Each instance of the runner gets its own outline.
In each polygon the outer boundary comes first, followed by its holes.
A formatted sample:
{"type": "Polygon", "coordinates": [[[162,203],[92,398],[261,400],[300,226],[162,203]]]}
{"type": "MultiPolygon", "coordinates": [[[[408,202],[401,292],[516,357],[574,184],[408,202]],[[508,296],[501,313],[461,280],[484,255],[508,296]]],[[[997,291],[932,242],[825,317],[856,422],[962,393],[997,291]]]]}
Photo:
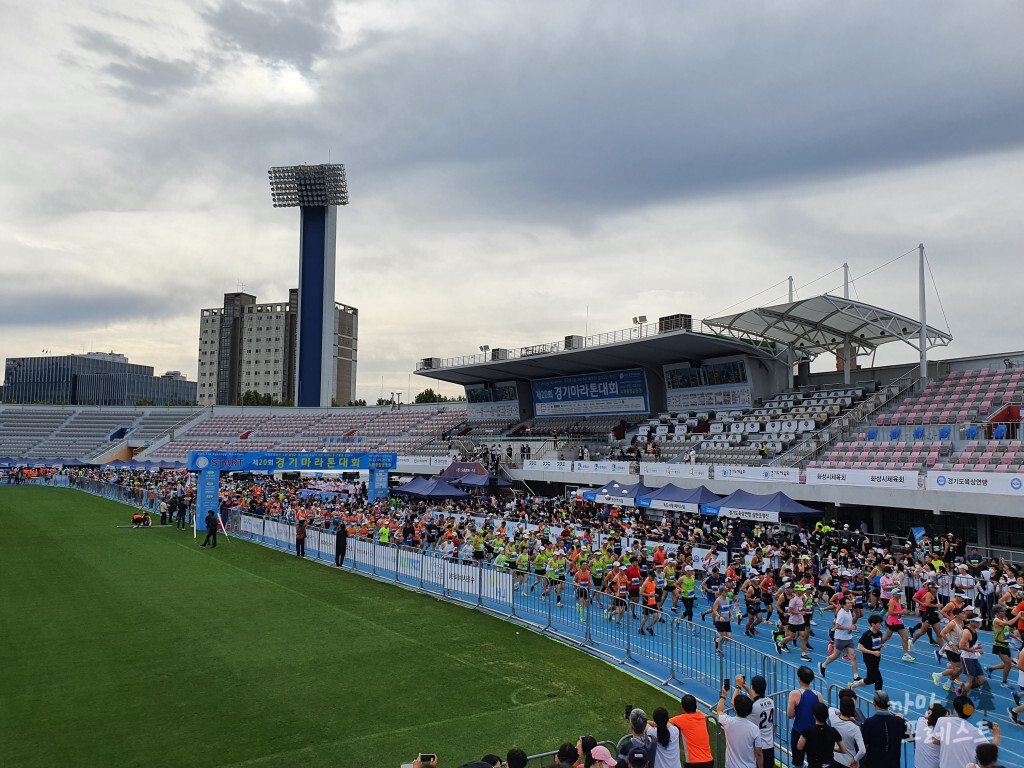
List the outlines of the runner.
{"type": "Polygon", "coordinates": [[[657,622],[658,615],[657,608],[657,590],[654,578],[649,574],[641,584],[639,592],[639,597],[642,607],[642,617],[639,629],[639,634],[644,634],[645,624],[648,624],[647,629],[648,634],[654,635],[653,625],[657,622]]]}
{"type": "Polygon", "coordinates": [[[829,664],[845,656],[848,651],[853,673],[854,683],[860,680],[853,638],[856,628],[856,623],[852,613],[852,599],[848,596],[844,596],[833,622],[834,630],[833,650],[825,661],[819,664],[818,669],[823,678],[829,664]]]}
{"type": "Polygon", "coordinates": [[[905,611],[902,605],[903,596],[902,591],[893,588],[889,590],[890,595],[887,606],[888,612],[886,621],[887,629],[883,642],[887,642],[894,633],[898,635],[902,641],[903,652],[902,661],[911,662],[916,659],[909,652],[910,648],[908,634],[903,622],[902,617],[905,611]]]}
{"type": "Polygon", "coordinates": [[[594,582],[589,563],[584,561],[574,576],[574,583],[576,587],[576,591],[577,603],[576,608],[581,620],[585,619],[585,615],[589,610],[591,592],[594,587],[594,582]]]}
{"type": "Polygon", "coordinates": [[[715,628],[718,634],[715,640],[715,647],[718,655],[723,655],[723,640],[732,640],[730,619],[731,601],[725,586],[718,588],[718,593],[711,609],[715,628]]]}
{"type": "Polygon", "coordinates": [[[866,670],[864,678],[849,683],[848,687],[852,689],[873,684],[876,691],[883,690],[883,680],[880,670],[880,663],[882,652],[885,646],[882,640],[882,633],[881,629],[883,622],[881,616],[874,614],[869,617],[869,630],[862,635],[858,643],[858,649],[862,655],[866,670]]]}

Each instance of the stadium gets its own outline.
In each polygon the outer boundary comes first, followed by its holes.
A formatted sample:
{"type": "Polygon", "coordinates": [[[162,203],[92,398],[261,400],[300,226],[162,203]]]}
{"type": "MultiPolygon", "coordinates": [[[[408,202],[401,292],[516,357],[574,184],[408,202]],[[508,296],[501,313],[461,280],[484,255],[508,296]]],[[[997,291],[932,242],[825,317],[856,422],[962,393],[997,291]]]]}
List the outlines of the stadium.
{"type": "MultiPolygon", "coordinates": [[[[58,658],[53,713],[93,707],[95,723],[166,717],[232,757],[224,765],[337,763],[339,755],[370,748],[377,764],[396,764],[431,749],[466,762],[500,744],[521,746],[533,766],[555,760],[561,734],[591,733],[613,753],[630,749],[629,724],[590,705],[606,698],[677,715],[681,695],[695,698],[708,750],[724,760],[731,699],[715,712],[723,680],[774,704],[774,719],[760,730],[781,765],[790,765],[799,713],[786,711],[791,691],[802,691],[801,669],[839,661],[804,687],[838,708],[849,661],[825,648],[838,592],[856,596],[862,626],[893,591],[890,558],[907,593],[908,630],[926,632],[929,612],[917,599],[934,584],[943,603],[955,592],[976,609],[986,653],[1003,619],[1017,610],[1020,536],[1024,352],[931,360],[928,351],[951,342],[949,334],[883,308],[825,294],[698,322],[684,314],[635,321],[629,329],[520,348],[485,348],[467,358],[420,358],[415,374],[464,387],[466,401],[372,407],[117,407],[9,405],[0,406],[0,499],[8,525],[4,572],[13,631],[38,641],[5,650],[17,690],[45,674],[30,646],[52,647],[58,658]],[[302,746],[303,719],[319,720],[338,709],[411,724],[388,733],[361,734],[344,718],[317,748],[302,746]],[[784,614],[793,581],[808,583],[807,626],[817,625],[815,640],[759,619],[771,604],[784,614]],[[913,346],[919,358],[903,365],[858,366],[889,341],[913,346]],[[167,595],[158,607],[139,599],[137,574],[155,575],[167,595]],[[224,562],[194,559],[213,518],[224,562]],[[124,637],[115,662],[91,642],[112,631],[124,637]],[[639,559],[636,581],[616,591],[617,575],[639,559]],[[811,373],[810,362],[835,354],[837,371],[811,373]],[[20,582],[32,574],[62,574],[39,589],[20,582]],[[416,702],[436,697],[444,708],[425,717],[416,702]],[[724,617],[714,595],[720,582],[730,589],[724,617]],[[103,598],[79,578],[78,568],[95,575],[103,598]],[[472,733],[450,734],[447,724],[473,721],[472,733]],[[349,679],[338,687],[329,673],[338,664],[349,679]],[[44,619],[32,609],[42,599],[55,610],[44,619]],[[251,623],[254,608],[275,621],[251,623]],[[813,576],[796,552],[813,559],[813,576]],[[267,726],[280,714],[287,727],[267,726]]],[[[8,709],[8,725],[26,737],[7,747],[11,765],[53,764],[82,739],[98,758],[138,765],[169,749],[175,764],[201,764],[203,759],[157,739],[126,738],[113,747],[73,728],[67,738],[43,739],[42,701],[27,693],[8,709]]],[[[965,682],[957,671],[945,682],[928,637],[885,656],[879,668],[893,708],[909,722],[900,765],[914,764],[914,727],[936,701],[954,710],[965,682]]],[[[972,705],[1004,732],[1000,754],[1024,758],[1024,742],[1011,722],[1015,701],[995,678],[970,692],[972,705]]],[[[858,719],[875,713],[870,687],[856,689],[858,719]]],[[[1017,657],[1016,631],[1001,630],[1017,657]]]]}

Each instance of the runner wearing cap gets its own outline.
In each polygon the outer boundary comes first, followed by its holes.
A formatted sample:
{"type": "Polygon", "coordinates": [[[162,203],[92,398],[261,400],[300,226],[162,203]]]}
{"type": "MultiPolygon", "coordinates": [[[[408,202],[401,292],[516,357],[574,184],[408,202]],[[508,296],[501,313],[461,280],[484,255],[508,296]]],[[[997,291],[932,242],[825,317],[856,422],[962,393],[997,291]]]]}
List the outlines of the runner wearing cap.
{"type": "Polygon", "coordinates": [[[939,606],[936,592],[937,588],[934,580],[926,580],[913,596],[914,601],[918,608],[921,621],[914,629],[914,633],[910,641],[911,647],[919,639],[927,633],[930,643],[936,646],[937,642],[933,634],[937,629],[940,619],[938,611],[939,606]]]}
{"type": "Polygon", "coordinates": [[[934,683],[942,687],[946,690],[952,690],[955,685],[963,685],[959,679],[962,669],[960,644],[964,630],[963,624],[967,619],[968,610],[964,606],[954,612],[953,617],[939,633],[939,640],[943,644],[940,649],[936,649],[936,659],[941,663],[943,652],[948,662],[947,669],[941,673],[933,673],[932,678],[934,683]],[[950,678],[944,684],[942,678],[950,678]]]}
{"type": "Polygon", "coordinates": [[[585,560],[580,566],[574,577],[574,582],[576,589],[577,603],[576,608],[581,620],[585,619],[585,615],[589,608],[590,596],[594,586],[590,565],[585,560]]]}
{"type": "MultiPolygon", "coordinates": [[[[677,593],[683,604],[683,619],[692,623],[694,619],[693,612],[694,602],[697,592],[697,586],[694,566],[689,564],[684,567],[682,576],[677,581],[677,589],[674,598],[677,593]]],[[[678,610],[678,606],[674,603],[673,610],[678,610]]]]}
{"type": "Polygon", "coordinates": [[[994,616],[993,621],[993,638],[992,653],[999,657],[1001,664],[987,668],[989,677],[998,669],[1002,670],[1002,680],[999,687],[1008,688],[1008,677],[1013,665],[1012,656],[1009,644],[1009,638],[1014,622],[1008,619],[1005,606],[996,604],[993,609],[994,616]]]}
{"type": "Polygon", "coordinates": [[[651,575],[648,575],[641,584],[639,592],[639,597],[642,607],[642,616],[639,628],[639,634],[644,634],[645,624],[648,624],[647,631],[650,635],[654,634],[653,626],[658,619],[656,587],[654,579],[651,575]]]}
{"type": "Polygon", "coordinates": [[[961,635],[959,646],[964,675],[966,680],[962,690],[965,695],[973,688],[983,685],[986,679],[980,661],[983,651],[983,647],[979,641],[978,632],[982,623],[982,618],[977,613],[972,613],[968,619],[968,623],[961,635]]]}
{"type": "Polygon", "coordinates": [[[901,591],[892,588],[890,592],[886,622],[887,628],[883,643],[887,642],[895,632],[902,640],[903,652],[902,661],[909,662],[916,660],[910,653],[908,634],[902,618],[905,611],[902,604],[903,596],[901,591]]]}
{"type": "Polygon", "coordinates": [[[714,626],[718,634],[715,640],[716,651],[720,656],[723,652],[723,639],[732,639],[730,618],[731,602],[726,586],[721,586],[711,608],[714,626]]]}

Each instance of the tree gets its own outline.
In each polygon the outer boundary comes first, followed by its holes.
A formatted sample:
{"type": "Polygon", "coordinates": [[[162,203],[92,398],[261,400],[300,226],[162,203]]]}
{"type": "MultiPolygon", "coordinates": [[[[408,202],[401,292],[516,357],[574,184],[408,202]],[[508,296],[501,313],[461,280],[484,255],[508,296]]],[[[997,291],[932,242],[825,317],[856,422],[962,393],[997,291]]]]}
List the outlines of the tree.
{"type": "Polygon", "coordinates": [[[142,399],[135,402],[135,406],[154,406],[157,404],[151,399],[142,399]]]}
{"type": "Polygon", "coordinates": [[[416,395],[414,402],[417,403],[434,403],[446,401],[446,398],[434,392],[433,388],[428,388],[416,395]]]}
{"type": "Polygon", "coordinates": [[[381,397],[377,399],[376,405],[380,406],[389,405],[393,405],[395,404],[393,400],[389,398],[388,399],[381,397]]]}
{"type": "Polygon", "coordinates": [[[356,400],[350,400],[347,405],[350,406],[366,406],[368,402],[364,399],[358,399],[356,400]]]}

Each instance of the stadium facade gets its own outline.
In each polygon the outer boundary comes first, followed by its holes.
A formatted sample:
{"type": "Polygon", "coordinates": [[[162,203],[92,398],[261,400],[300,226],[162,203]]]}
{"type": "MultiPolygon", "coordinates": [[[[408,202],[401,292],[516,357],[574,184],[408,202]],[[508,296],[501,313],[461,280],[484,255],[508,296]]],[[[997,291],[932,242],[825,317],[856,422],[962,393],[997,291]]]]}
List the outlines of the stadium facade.
{"type": "MultiPolygon", "coordinates": [[[[201,310],[198,358],[198,401],[200,405],[234,405],[247,390],[270,396],[280,402],[295,402],[295,395],[299,292],[291,288],[287,302],[259,303],[254,295],[242,292],[226,293],[222,307],[201,310]]],[[[358,309],[335,301],[334,308],[331,390],[333,399],[342,406],[355,398],[357,366],[358,309]]]]}
{"type": "Polygon", "coordinates": [[[154,367],[129,363],[126,356],[111,352],[50,356],[7,358],[5,365],[5,382],[2,399],[7,402],[110,406],[131,406],[143,401],[159,405],[189,405],[197,402],[197,383],[189,381],[178,371],[170,371],[160,376],[154,375],[154,367]]]}

